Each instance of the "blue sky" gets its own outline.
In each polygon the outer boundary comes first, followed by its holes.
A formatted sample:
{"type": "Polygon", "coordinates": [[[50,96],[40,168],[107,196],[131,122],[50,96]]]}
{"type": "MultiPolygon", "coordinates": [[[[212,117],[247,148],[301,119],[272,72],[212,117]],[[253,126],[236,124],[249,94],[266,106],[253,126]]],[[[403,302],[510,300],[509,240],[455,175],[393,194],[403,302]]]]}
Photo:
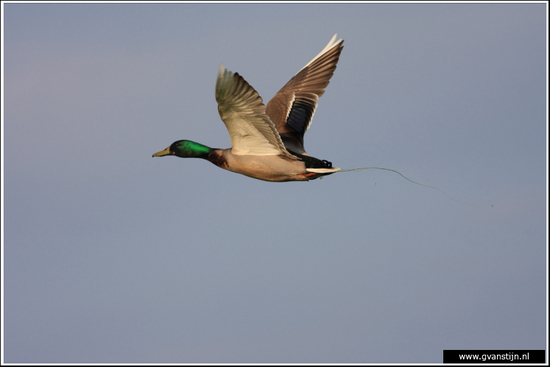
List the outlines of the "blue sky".
{"type": "Polygon", "coordinates": [[[281,362],[441,363],[443,349],[546,349],[547,216],[546,4],[371,4],[39,4],[3,3],[4,9],[4,201],[4,357],[6,362],[281,362]],[[377,166],[398,170],[409,178],[444,190],[457,201],[429,188],[415,185],[392,172],[375,170],[340,173],[310,182],[268,183],[225,171],[199,159],[151,158],[151,154],[180,139],[190,139],[215,147],[229,147],[230,139],[217,111],[213,88],[220,63],[243,76],[266,101],[323,48],[335,33],[345,40],[343,53],[305,139],[308,153],[344,169],[377,166]]]}

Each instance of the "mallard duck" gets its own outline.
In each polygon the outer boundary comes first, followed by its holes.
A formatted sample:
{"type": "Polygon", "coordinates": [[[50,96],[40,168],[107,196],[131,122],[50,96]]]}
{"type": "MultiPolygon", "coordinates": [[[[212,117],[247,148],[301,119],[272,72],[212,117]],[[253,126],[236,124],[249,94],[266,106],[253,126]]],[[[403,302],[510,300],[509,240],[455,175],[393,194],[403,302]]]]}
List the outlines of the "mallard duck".
{"type": "Polygon", "coordinates": [[[336,68],[343,46],[343,40],[336,41],[335,34],[325,48],[305,66],[265,105],[257,92],[240,74],[229,71],[221,64],[218,72],[215,91],[219,114],[225,124],[231,139],[232,147],[227,149],[216,149],[188,140],[178,140],[162,151],[155,153],[152,157],[169,156],[203,158],[224,169],[262,180],[279,182],[312,180],[341,170],[333,167],[331,162],[309,156],[304,149],[303,138],[305,132],[310,126],[317,104],[336,68]]]}

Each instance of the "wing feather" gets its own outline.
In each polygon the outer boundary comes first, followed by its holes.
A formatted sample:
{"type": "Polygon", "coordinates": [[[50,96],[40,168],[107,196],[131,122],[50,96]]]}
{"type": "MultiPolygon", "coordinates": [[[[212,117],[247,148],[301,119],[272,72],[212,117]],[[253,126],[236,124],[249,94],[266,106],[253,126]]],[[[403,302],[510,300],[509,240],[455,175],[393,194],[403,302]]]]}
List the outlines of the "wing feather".
{"type": "Polygon", "coordinates": [[[282,155],[296,159],[286,149],[274,124],[265,112],[265,106],[261,98],[254,88],[249,84],[237,73],[233,73],[224,68],[222,63],[219,69],[215,90],[219,114],[225,124],[230,136],[232,144],[232,153],[238,155],[282,155]]]}
{"type": "Polygon", "coordinates": [[[293,77],[268,103],[266,107],[266,112],[275,125],[286,147],[297,153],[304,154],[305,150],[303,144],[303,136],[310,125],[317,106],[318,99],[323,95],[336,68],[343,46],[343,40],[336,41],[335,34],[325,48],[293,77]]]}

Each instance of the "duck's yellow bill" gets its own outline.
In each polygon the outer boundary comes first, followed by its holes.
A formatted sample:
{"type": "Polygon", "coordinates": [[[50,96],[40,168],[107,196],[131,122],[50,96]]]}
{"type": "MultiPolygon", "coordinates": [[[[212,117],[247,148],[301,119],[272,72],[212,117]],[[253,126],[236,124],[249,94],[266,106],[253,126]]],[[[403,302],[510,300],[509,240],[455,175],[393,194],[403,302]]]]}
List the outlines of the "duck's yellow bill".
{"type": "Polygon", "coordinates": [[[153,154],[152,157],[159,157],[168,155],[172,154],[170,152],[169,146],[168,148],[166,148],[166,149],[153,154]]]}

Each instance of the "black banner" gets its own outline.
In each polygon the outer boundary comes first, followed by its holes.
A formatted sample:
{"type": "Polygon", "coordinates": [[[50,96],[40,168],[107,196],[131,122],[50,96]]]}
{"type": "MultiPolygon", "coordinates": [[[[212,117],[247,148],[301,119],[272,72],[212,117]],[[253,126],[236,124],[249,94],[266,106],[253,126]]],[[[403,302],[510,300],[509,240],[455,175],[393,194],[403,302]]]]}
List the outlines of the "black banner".
{"type": "Polygon", "coordinates": [[[545,363],[545,350],[443,350],[443,363],[513,363],[545,363]]]}

